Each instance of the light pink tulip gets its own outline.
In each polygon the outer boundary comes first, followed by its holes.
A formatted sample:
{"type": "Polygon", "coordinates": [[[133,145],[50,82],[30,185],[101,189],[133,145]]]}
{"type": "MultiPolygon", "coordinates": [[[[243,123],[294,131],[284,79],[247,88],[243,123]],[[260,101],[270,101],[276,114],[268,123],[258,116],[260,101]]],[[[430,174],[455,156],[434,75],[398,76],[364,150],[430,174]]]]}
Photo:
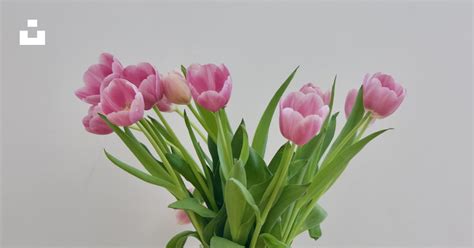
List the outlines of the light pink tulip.
{"type": "Polygon", "coordinates": [[[200,105],[210,111],[215,112],[225,107],[228,102],[229,101],[232,89],[232,81],[227,67],[223,64],[219,65],[209,64],[202,65],[198,64],[191,64],[187,70],[187,79],[189,83],[194,100],[200,105]]]}
{"type": "Polygon", "coordinates": [[[298,145],[303,145],[306,143],[319,133],[322,125],[329,112],[329,106],[325,104],[321,96],[313,92],[305,93],[299,91],[297,92],[293,92],[280,101],[280,115],[279,120],[281,133],[284,137],[298,145]]]}
{"type": "Polygon", "coordinates": [[[319,87],[311,83],[306,83],[300,90],[300,91],[306,94],[311,93],[315,93],[319,95],[323,100],[326,105],[329,105],[331,98],[331,91],[329,90],[325,92],[319,87]]]}
{"type": "Polygon", "coordinates": [[[350,114],[355,103],[356,98],[358,93],[358,90],[357,89],[353,89],[349,91],[346,97],[345,104],[345,112],[346,118],[348,118],[350,114]]]}
{"type": "Polygon", "coordinates": [[[135,85],[124,79],[113,79],[108,86],[103,89],[101,93],[101,101],[99,105],[103,112],[112,123],[119,126],[129,126],[143,118],[144,112],[144,102],[142,94],[140,93],[135,85]]]}
{"type": "Polygon", "coordinates": [[[141,64],[127,66],[123,71],[123,78],[134,84],[142,94],[144,99],[145,105],[145,110],[149,110],[162,98],[163,94],[162,85],[160,79],[160,75],[152,65],[148,63],[139,63],[141,64]]]}
{"type": "Polygon", "coordinates": [[[176,213],[176,217],[178,224],[183,225],[190,224],[191,222],[188,216],[184,210],[177,210],[176,213]]]}
{"type": "Polygon", "coordinates": [[[83,76],[83,80],[85,84],[83,87],[75,91],[75,95],[83,101],[94,105],[99,103],[100,99],[100,92],[101,84],[105,81],[111,81],[111,79],[118,77],[122,74],[123,69],[121,63],[113,55],[106,53],[102,53],[99,57],[99,63],[90,66],[83,76]]]}
{"type": "Polygon", "coordinates": [[[164,93],[169,102],[176,104],[180,104],[184,105],[188,104],[191,100],[191,92],[189,87],[185,79],[182,75],[177,72],[170,72],[162,76],[162,82],[164,93]]]}
{"type": "Polygon", "coordinates": [[[363,84],[364,107],[373,114],[374,118],[384,118],[390,115],[398,108],[405,97],[406,91],[400,84],[396,83],[392,76],[378,72],[371,76],[367,74],[364,79],[363,84]]]}
{"type": "Polygon", "coordinates": [[[101,109],[98,105],[94,105],[89,108],[88,115],[83,118],[82,122],[84,126],[87,131],[92,133],[101,135],[108,134],[112,133],[113,131],[97,113],[101,113],[101,109]]]}

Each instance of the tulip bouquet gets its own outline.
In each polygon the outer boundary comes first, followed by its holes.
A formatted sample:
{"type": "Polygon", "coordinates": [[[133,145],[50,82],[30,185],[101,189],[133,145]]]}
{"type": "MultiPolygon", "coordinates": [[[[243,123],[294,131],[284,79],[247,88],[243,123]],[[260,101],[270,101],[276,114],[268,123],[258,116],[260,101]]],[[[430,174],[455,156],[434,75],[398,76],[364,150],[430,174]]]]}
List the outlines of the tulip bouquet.
{"type": "Polygon", "coordinates": [[[352,158],[372,140],[389,129],[385,129],[365,135],[365,130],[376,120],[389,116],[398,108],[405,96],[406,90],[389,75],[378,73],[366,76],[360,88],[350,91],[346,98],[345,110],[346,120],[340,132],[336,133],[336,124],[338,113],[333,110],[335,91],[335,78],[331,90],[325,92],[309,82],[298,91],[283,95],[298,69],[294,70],[278,89],[268,104],[251,139],[243,120],[237,127],[229,122],[225,109],[232,92],[232,82],[229,71],[225,65],[193,64],[188,67],[181,66],[181,72],[175,71],[161,75],[149,62],[124,67],[116,57],[105,53],[100,55],[99,63],[89,67],[83,77],[85,85],[75,92],[76,96],[90,105],[89,112],[82,122],[86,130],[95,134],[117,134],[143,168],[132,166],[105,151],[107,158],[115,165],[141,180],[168,190],[176,200],[168,206],[176,210],[180,224],[191,223],[195,229],[176,234],[167,244],[168,248],[183,247],[188,237],[195,237],[204,248],[245,247],[290,247],[295,237],[306,231],[315,240],[321,236],[321,224],[327,213],[317,202],[343,172],[352,158]],[[264,159],[269,128],[274,112],[278,107],[280,132],[287,140],[267,163],[264,159]],[[175,113],[181,116],[186,126],[193,149],[186,148],[176,134],[176,130],[166,121],[165,113],[175,113]],[[153,112],[145,116],[147,109],[153,112]]]}

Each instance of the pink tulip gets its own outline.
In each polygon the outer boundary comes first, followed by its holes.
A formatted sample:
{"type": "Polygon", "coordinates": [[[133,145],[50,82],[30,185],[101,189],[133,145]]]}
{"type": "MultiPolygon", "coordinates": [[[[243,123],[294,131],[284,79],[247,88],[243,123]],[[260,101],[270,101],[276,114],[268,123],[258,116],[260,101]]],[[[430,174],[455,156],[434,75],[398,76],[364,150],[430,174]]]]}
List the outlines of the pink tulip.
{"type": "Polygon", "coordinates": [[[88,115],[84,117],[82,121],[84,126],[87,131],[92,133],[101,135],[108,134],[112,133],[113,131],[97,113],[101,113],[101,109],[98,105],[94,105],[89,108],[88,115]]]}
{"type": "Polygon", "coordinates": [[[311,93],[315,93],[319,95],[323,100],[324,104],[329,105],[331,98],[331,91],[329,90],[325,92],[319,87],[311,83],[306,83],[300,90],[300,92],[302,92],[306,94],[311,93]]]}
{"type": "Polygon", "coordinates": [[[144,100],[142,94],[140,93],[135,85],[124,79],[113,79],[108,86],[103,89],[101,93],[101,101],[99,105],[101,107],[103,112],[111,122],[119,126],[129,126],[143,118],[144,112],[144,100]]]}
{"type": "Polygon", "coordinates": [[[191,64],[187,70],[187,77],[194,100],[200,105],[210,111],[215,112],[225,107],[229,100],[232,89],[232,81],[227,67],[223,64],[219,65],[209,64],[202,65],[198,64],[191,64]]]}
{"type": "Polygon", "coordinates": [[[156,105],[161,112],[171,112],[175,111],[176,107],[173,103],[168,100],[164,94],[163,96],[156,104],[156,105]]]}
{"type": "Polygon", "coordinates": [[[405,97],[406,91],[400,84],[396,83],[392,76],[378,72],[371,76],[367,74],[364,79],[363,84],[364,108],[371,112],[372,112],[374,118],[384,118],[390,115],[398,108],[405,97]]]}
{"type": "Polygon", "coordinates": [[[171,72],[162,76],[162,82],[164,93],[169,102],[176,104],[180,104],[187,105],[191,100],[191,92],[188,85],[186,81],[182,75],[176,72],[171,72]]]}
{"type": "Polygon", "coordinates": [[[155,69],[151,64],[147,63],[139,63],[141,64],[127,66],[123,71],[123,78],[134,84],[134,85],[138,87],[138,91],[142,93],[144,99],[145,105],[145,110],[151,109],[162,97],[163,93],[162,86],[159,75],[155,69]]]}
{"type": "Polygon", "coordinates": [[[358,93],[357,89],[353,89],[349,91],[346,97],[345,104],[345,112],[346,118],[348,118],[350,114],[355,103],[356,98],[358,93]]]}
{"type": "Polygon", "coordinates": [[[178,224],[183,225],[188,224],[192,223],[191,222],[188,216],[184,210],[177,210],[176,213],[176,217],[178,224]]]}
{"type": "Polygon", "coordinates": [[[303,145],[306,143],[319,133],[322,125],[329,112],[329,107],[324,102],[321,96],[313,92],[304,93],[299,91],[297,92],[293,92],[280,101],[280,115],[279,119],[281,132],[284,137],[298,145],[303,145]]]}
{"type": "Polygon", "coordinates": [[[113,55],[106,53],[102,53],[99,58],[99,63],[90,66],[83,76],[83,80],[86,85],[75,91],[75,95],[79,98],[85,102],[92,104],[98,104],[100,100],[100,90],[102,82],[106,80],[108,81],[121,75],[123,69],[121,63],[113,55]]]}

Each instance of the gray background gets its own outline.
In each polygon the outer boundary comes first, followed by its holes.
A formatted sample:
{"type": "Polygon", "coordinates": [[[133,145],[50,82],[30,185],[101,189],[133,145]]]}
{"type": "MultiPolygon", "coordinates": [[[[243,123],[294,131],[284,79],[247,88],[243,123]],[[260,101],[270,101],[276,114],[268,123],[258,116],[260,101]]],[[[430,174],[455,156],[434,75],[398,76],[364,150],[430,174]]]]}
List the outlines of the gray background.
{"type": "MultiPolygon", "coordinates": [[[[84,132],[80,119],[86,114],[87,106],[74,97],[73,91],[82,85],[82,74],[89,64],[95,63],[100,52],[109,50],[126,65],[148,60],[164,72],[195,62],[225,62],[233,75],[234,89],[228,109],[232,123],[236,124],[243,116],[252,132],[269,98],[294,67],[302,65],[290,89],[294,90],[310,80],[327,89],[334,75],[338,74],[336,109],[342,110],[346,91],[357,86],[366,72],[384,71],[390,73],[408,89],[407,99],[394,115],[373,125],[370,130],[392,127],[396,129],[369,145],[352,163],[344,175],[320,202],[330,213],[323,225],[324,237],[316,244],[303,234],[296,242],[294,247],[313,247],[317,244],[327,247],[394,246],[408,247],[435,246],[441,247],[470,246],[472,241],[472,60],[472,7],[470,2],[336,2],[294,3],[286,2],[234,3],[195,2],[191,3],[97,2],[80,3],[2,3],[2,122],[2,234],[4,247],[24,246],[93,247],[113,246],[162,247],[174,233],[192,227],[175,225],[174,211],[165,207],[173,200],[165,191],[139,181],[113,166],[103,155],[102,147],[126,161],[135,162],[115,136],[97,136],[84,132]],[[26,18],[38,18],[40,27],[46,30],[47,42],[45,47],[18,46],[18,30],[26,28],[26,18]]],[[[277,125],[273,125],[268,150],[273,153],[283,141],[277,125]]],[[[185,130],[179,118],[169,117],[180,133],[185,130]]]]}

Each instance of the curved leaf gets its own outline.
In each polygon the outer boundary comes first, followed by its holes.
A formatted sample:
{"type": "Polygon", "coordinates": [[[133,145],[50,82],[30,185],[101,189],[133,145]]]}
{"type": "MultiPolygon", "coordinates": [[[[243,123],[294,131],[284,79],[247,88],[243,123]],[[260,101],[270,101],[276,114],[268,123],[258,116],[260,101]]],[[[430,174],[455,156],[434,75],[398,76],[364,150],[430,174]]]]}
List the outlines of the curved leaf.
{"type": "Polygon", "coordinates": [[[170,208],[177,209],[181,209],[191,211],[199,215],[200,216],[207,218],[213,218],[218,214],[213,211],[205,207],[194,198],[184,198],[186,199],[179,200],[173,203],[168,206],[170,208]]]}
{"type": "Polygon", "coordinates": [[[274,113],[280,99],[288,86],[292,80],[295,74],[299,67],[299,65],[289,76],[276,92],[268,104],[259,122],[254,135],[252,146],[261,157],[264,157],[265,153],[268,136],[269,129],[272,119],[274,113]]]}
{"type": "Polygon", "coordinates": [[[265,233],[260,235],[261,236],[259,237],[263,239],[265,243],[268,248],[288,248],[290,247],[272,235],[268,233],[265,233]]]}
{"type": "Polygon", "coordinates": [[[210,248],[245,248],[245,247],[239,244],[233,242],[229,240],[222,238],[223,237],[213,236],[210,243],[210,248]]]}
{"type": "Polygon", "coordinates": [[[197,233],[193,231],[184,231],[182,232],[181,232],[176,235],[167,243],[166,248],[183,248],[189,236],[193,236],[197,238],[197,233]]]}

